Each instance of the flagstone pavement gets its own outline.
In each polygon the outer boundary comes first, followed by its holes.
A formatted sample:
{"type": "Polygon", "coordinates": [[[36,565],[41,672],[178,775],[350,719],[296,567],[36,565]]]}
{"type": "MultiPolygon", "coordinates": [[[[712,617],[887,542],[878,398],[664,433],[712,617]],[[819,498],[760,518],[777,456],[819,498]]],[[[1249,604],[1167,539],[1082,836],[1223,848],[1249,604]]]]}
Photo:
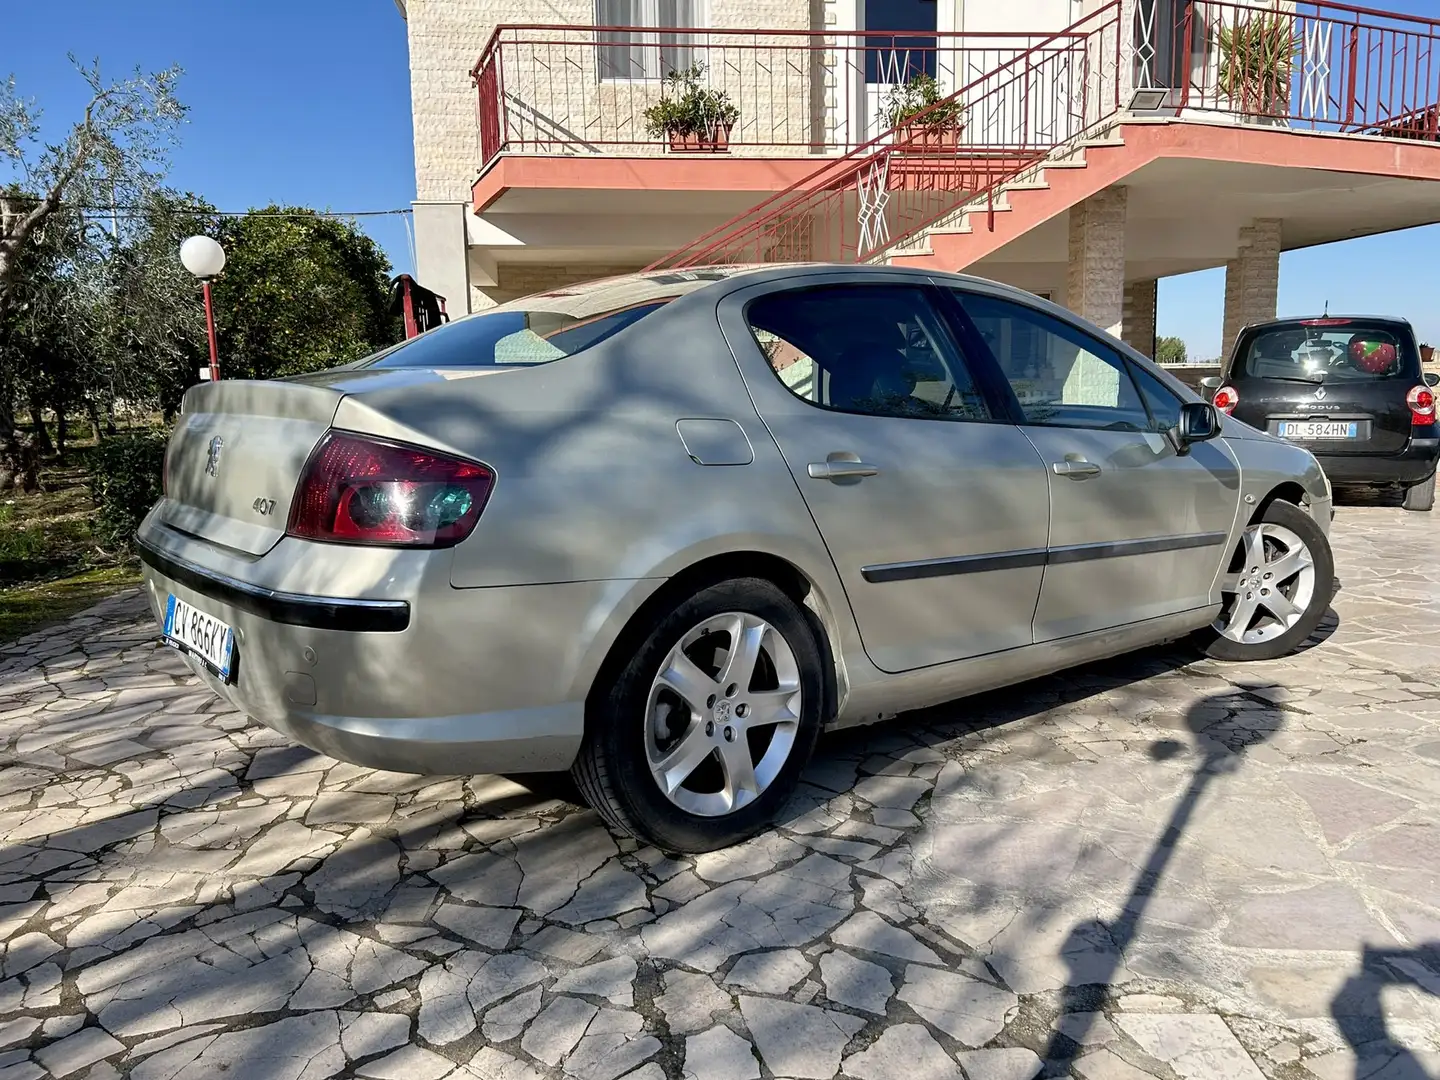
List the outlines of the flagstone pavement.
{"type": "Polygon", "coordinates": [[[414,777],[355,768],[296,747],[214,700],[164,648],[136,594],[126,595],[0,653],[0,1080],[73,1077],[439,1080],[853,1078],[857,1080],[1027,1080],[1039,1074],[1097,1080],[1423,1080],[1440,1072],[1440,516],[1347,506],[1334,523],[1340,593],[1310,648],[1284,661],[1244,667],[1214,663],[1172,646],[826,739],[781,827],[741,848],[677,860],[607,832],[558,779],[414,777]]]}

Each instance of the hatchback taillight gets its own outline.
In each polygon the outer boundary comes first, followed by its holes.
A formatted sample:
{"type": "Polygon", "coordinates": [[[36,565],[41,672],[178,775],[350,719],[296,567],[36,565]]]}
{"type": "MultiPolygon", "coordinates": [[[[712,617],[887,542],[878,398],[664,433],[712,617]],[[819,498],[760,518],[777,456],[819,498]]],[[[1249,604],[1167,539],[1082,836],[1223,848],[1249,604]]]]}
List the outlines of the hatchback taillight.
{"type": "Polygon", "coordinates": [[[488,466],[349,432],[332,431],[322,439],[307,463],[297,489],[287,528],[289,535],[316,540],[350,544],[421,547],[447,547],[459,543],[473,531],[494,485],[494,473],[488,466]]]}
{"type": "Polygon", "coordinates": [[[1234,409],[1239,403],[1239,396],[1234,387],[1226,385],[1219,388],[1212,399],[1213,406],[1228,415],[1232,414],[1234,409]]]}
{"type": "Polygon", "coordinates": [[[1433,391],[1428,386],[1416,386],[1410,390],[1407,396],[1407,403],[1411,412],[1411,426],[1428,426],[1436,423],[1436,399],[1433,391]]]}

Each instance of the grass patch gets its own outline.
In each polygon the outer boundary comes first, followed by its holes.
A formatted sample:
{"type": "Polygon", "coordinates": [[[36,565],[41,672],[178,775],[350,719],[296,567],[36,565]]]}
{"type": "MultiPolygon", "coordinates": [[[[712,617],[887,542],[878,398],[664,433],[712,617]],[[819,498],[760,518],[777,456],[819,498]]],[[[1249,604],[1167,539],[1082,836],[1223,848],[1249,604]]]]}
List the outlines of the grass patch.
{"type": "Polygon", "coordinates": [[[78,574],[33,584],[0,588],[0,646],[60,622],[122,589],[139,584],[140,578],[138,567],[129,563],[89,569],[78,574]]]}
{"type": "Polygon", "coordinates": [[[98,543],[92,529],[98,512],[86,483],[93,445],[69,444],[64,461],[44,461],[40,475],[43,491],[27,494],[15,491],[0,497],[0,645],[66,618],[139,580],[138,566],[128,553],[110,550],[98,543]]]}

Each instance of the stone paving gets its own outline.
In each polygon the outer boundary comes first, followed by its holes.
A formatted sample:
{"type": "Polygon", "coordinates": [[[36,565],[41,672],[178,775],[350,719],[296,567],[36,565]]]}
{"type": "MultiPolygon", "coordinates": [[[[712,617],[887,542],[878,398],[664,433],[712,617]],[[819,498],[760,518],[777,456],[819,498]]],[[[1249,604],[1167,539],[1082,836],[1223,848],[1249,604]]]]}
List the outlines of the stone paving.
{"type": "Polygon", "coordinates": [[[783,827],[737,850],[676,860],[609,833],[569,800],[563,781],[417,777],[360,770],[293,746],[214,701],[162,647],[136,596],[121,597],[5,653],[0,669],[0,1080],[71,1077],[435,1080],[849,1078],[856,1080],[1029,1080],[1039,1073],[1088,1079],[1416,1080],[1440,1075],[1440,659],[1440,516],[1347,507],[1334,523],[1342,591],[1310,649],[1284,661],[1245,668],[1215,664],[1178,649],[1149,652],[826,740],[783,827]]]}

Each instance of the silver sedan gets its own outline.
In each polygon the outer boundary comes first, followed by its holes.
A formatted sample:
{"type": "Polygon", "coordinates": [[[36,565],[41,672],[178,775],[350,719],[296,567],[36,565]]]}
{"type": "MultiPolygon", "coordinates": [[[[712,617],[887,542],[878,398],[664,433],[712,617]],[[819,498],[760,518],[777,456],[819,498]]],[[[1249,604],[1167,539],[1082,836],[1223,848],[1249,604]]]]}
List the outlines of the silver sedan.
{"type": "Polygon", "coordinates": [[[1031,295],[978,279],[873,267],[777,266],[643,274],[555,290],[465,318],[343,368],[287,381],[206,383],[189,391],[166,456],[165,494],[138,531],[149,594],[165,637],[212,688],[255,718],[316,750],[369,767],[450,774],[568,770],[604,819],[671,852],[716,849],[762,831],[786,803],[821,730],[860,724],[1168,640],[1191,637],[1212,656],[1236,661],[1283,656],[1314,632],[1332,596],[1331,487],[1310,453],[1220,415],[1175,379],[1102,331],[1031,295]]]}

